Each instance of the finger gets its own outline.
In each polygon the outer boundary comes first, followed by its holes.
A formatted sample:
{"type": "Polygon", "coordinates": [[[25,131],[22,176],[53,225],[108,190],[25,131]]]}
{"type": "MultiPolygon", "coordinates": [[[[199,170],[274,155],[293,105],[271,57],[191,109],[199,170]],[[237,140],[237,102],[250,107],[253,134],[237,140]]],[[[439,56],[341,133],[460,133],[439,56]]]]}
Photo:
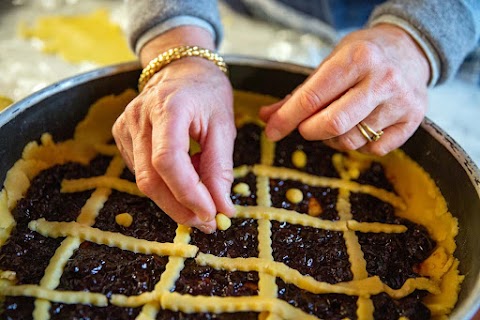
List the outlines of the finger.
{"type": "Polygon", "coordinates": [[[359,72],[356,67],[347,65],[340,59],[332,59],[322,64],[312,77],[305,82],[300,89],[293,93],[292,97],[286,101],[284,105],[271,115],[267,124],[265,132],[267,136],[270,140],[277,141],[284,137],[299,125],[303,121],[325,107],[351,87],[356,84],[359,79],[359,72]]]}
{"type": "Polygon", "coordinates": [[[152,133],[152,164],[155,170],[165,183],[177,201],[193,212],[203,221],[209,221],[214,220],[216,212],[215,204],[209,192],[201,180],[192,164],[188,151],[190,142],[189,133],[190,120],[185,112],[173,110],[179,114],[171,114],[167,121],[159,121],[158,115],[152,115],[158,119],[152,119],[153,126],[152,133]]]}
{"type": "MultiPolygon", "coordinates": [[[[124,142],[120,141],[116,143],[119,150],[125,163],[125,164],[130,171],[130,172],[135,173],[135,168],[134,163],[133,152],[125,150],[134,150],[131,148],[129,149],[124,147],[123,143],[124,142]]],[[[131,144],[131,140],[130,138],[130,142],[131,144]]]]}
{"type": "Polygon", "coordinates": [[[273,113],[275,113],[291,96],[291,94],[288,95],[282,99],[270,105],[260,107],[259,116],[262,121],[267,122],[273,113]]]}
{"type": "Polygon", "coordinates": [[[260,119],[266,123],[269,119],[271,115],[275,113],[288,99],[290,99],[293,94],[302,88],[303,84],[309,80],[314,74],[315,73],[310,73],[303,83],[299,85],[289,94],[288,94],[282,99],[270,105],[261,107],[259,114],[260,119]]]}
{"type": "Polygon", "coordinates": [[[413,134],[418,126],[418,124],[413,122],[399,122],[382,130],[384,133],[378,141],[369,143],[360,148],[359,151],[366,153],[382,156],[399,147],[413,134]]]}
{"type": "Polygon", "coordinates": [[[299,131],[304,138],[308,140],[324,140],[343,135],[352,130],[358,123],[364,119],[383,101],[387,98],[385,95],[376,93],[372,88],[371,80],[365,79],[349,90],[337,100],[333,102],[327,107],[303,121],[299,126],[299,131]]]}
{"type": "Polygon", "coordinates": [[[200,176],[202,181],[210,192],[216,207],[217,211],[225,214],[230,217],[234,216],[235,210],[230,197],[231,186],[233,181],[233,149],[236,132],[234,125],[233,119],[230,120],[212,119],[208,131],[207,137],[202,146],[202,152],[200,162],[200,176]]]}
{"type": "Polygon", "coordinates": [[[120,117],[115,123],[112,129],[113,136],[118,149],[123,158],[126,165],[132,173],[134,172],[133,149],[131,136],[129,132],[128,128],[123,120],[120,117]]]}
{"type": "Polygon", "coordinates": [[[202,221],[194,212],[186,208],[174,198],[175,197],[161,178],[156,172],[151,162],[151,149],[144,147],[151,145],[151,140],[149,135],[145,132],[137,136],[133,145],[133,149],[135,156],[135,166],[136,170],[135,174],[137,184],[140,190],[150,198],[176,222],[184,225],[196,227],[205,233],[212,233],[216,228],[215,218],[211,221],[207,222],[202,221]]]}
{"type": "MultiPolygon", "coordinates": [[[[362,152],[378,155],[383,155],[402,145],[413,133],[423,119],[423,113],[418,111],[405,109],[403,105],[401,107],[394,103],[389,103],[378,106],[366,119],[360,121],[372,129],[371,130],[378,133],[383,132],[378,141],[370,141],[363,134],[359,128],[355,127],[346,133],[342,135],[325,141],[325,143],[331,147],[342,151],[351,150],[358,150],[362,152]]],[[[365,129],[365,134],[371,137],[374,134],[365,129]]]]}
{"type": "Polygon", "coordinates": [[[345,134],[329,139],[323,141],[328,146],[337,150],[342,151],[356,150],[366,145],[369,141],[361,133],[357,127],[354,127],[345,134]]]}
{"type": "MultiPolygon", "coordinates": [[[[365,118],[359,121],[355,126],[345,133],[327,140],[324,140],[327,145],[340,151],[356,150],[365,146],[370,142],[364,135],[359,127],[359,123],[363,123],[371,128],[374,132],[380,132],[385,128],[393,125],[397,123],[402,123],[406,121],[405,117],[407,112],[405,109],[394,104],[389,103],[387,104],[382,104],[378,106],[365,118]]],[[[367,130],[364,133],[371,137],[373,134],[367,130]]],[[[382,135],[381,140],[386,139],[382,135]]]]}

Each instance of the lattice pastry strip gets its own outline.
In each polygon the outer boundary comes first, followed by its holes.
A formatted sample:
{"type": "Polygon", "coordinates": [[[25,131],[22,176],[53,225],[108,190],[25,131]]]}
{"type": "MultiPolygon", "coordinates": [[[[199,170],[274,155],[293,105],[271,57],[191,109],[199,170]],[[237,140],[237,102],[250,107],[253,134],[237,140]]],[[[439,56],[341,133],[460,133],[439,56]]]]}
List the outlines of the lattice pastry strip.
{"type": "Polygon", "coordinates": [[[99,177],[85,178],[80,179],[66,180],[62,181],[62,187],[61,191],[67,193],[79,192],[99,188],[109,188],[141,197],[145,197],[145,195],[140,191],[135,183],[116,177],[98,176],[99,177]]]}
{"type": "Polygon", "coordinates": [[[318,187],[327,187],[341,189],[346,189],[353,192],[358,192],[372,195],[383,201],[391,204],[395,207],[404,210],[406,206],[402,198],[388,191],[370,185],[366,185],[351,181],[348,181],[340,179],[316,176],[304,172],[300,172],[294,169],[276,167],[261,164],[253,166],[252,172],[259,176],[267,176],[273,179],[292,180],[296,180],[308,185],[318,187]]]}
{"type": "Polygon", "coordinates": [[[183,244],[163,243],[139,239],[118,233],[107,231],[103,231],[97,228],[90,227],[74,222],[49,222],[42,218],[42,219],[31,221],[29,224],[29,228],[47,237],[51,237],[55,238],[60,237],[71,236],[97,243],[130,251],[137,253],[150,254],[154,254],[164,256],[194,257],[198,251],[198,247],[191,245],[183,244]]]}
{"type": "Polygon", "coordinates": [[[236,216],[240,218],[250,218],[271,220],[304,226],[333,231],[340,231],[344,232],[349,230],[354,231],[377,233],[401,233],[405,232],[407,228],[403,225],[368,222],[358,222],[354,220],[343,220],[335,221],[323,220],[290,210],[270,207],[258,206],[248,207],[240,206],[236,206],[237,211],[236,216]]]}
{"type": "MultiPolygon", "coordinates": [[[[349,230],[345,231],[343,234],[353,276],[353,280],[362,280],[368,278],[367,263],[364,257],[362,249],[357,236],[351,228],[354,221],[350,221],[349,230]]],[[[346,189],[340,189],[337,201],[337,210],[341,221],[347,221],[352,219],[351,206],[349,199],[350,197],[350,190],[346,189]]],[[[373,318],[374,306],[369,294],[365,296],[359,296],[357,300],[357,316],[360,320],[373,318]]],[[[351,175],[349,171],[345,170],[345,166],[343,164],[344,157],[340,154],[335,154],[332,159],[333,165],[339,174],[341,179],[345,181],[350,181],[351,175]]]]}
{"type": "Polygon", "coordinates": [[[260,258],[231,258],[217,257],[209,254],[199,253],[196,259],[197,263],[201,265],[208,265],[217,269],[221,269],[233,271],[254,271],[267,273],[280,278],[286,282],[294,284],[300,288],[316,294],[331,293],[336,293],[349,295],[364,296],[377,294],[383,292],[387,292],[391,297],[400,298],[407,296],[416,289],[426,290],[433,293],[439,292],[439,288],[436,282],[429,279],[420,277],[408,279],[400,289],[392,289],[383,283],[378,276],[344,282],[333,284],[318,281],[309,276],[302,275],[299,271],[295,270],[280,262],[275,262],[260,258]]]}
{"type": "Polygon", "coordinates": [[[41,287],[37,285],[18,285],[16,286],[9,286],[5,288],[3,293],[8,296],[22,296],[33,297],[50,301],[71,304],[89,304],[97,306],[106,306],[108,302],[107,298],[102,294],[78,291],[58,291],[41,287]]]}
{"type": "Polygon", "coordinates": [[[209,297],[201,296],[181,295],[177,293],[170,293],[162,295],[162,305],[171,310],[177,311],[179,310],[187,313],[200,312],[210,312],[217,313],[250,311],[275,313],[287,320],[302,319],[313,320],[318,318],[310,315],[296,308],[281,300],[273,298],[264,298],[259,296],[247,297],[209,297]]]}
{"type": "MultiPolygon", "coordinates": [[[[273,254],[271,234],[271,221],[267,219],[258,219],[258,244],[259,258],[269,262],[273,261],[273,254]]],[[[267,298],[277,298],[277,286],[275,276],[259,270],[259,296],[267,298]]],[[[269,178],[265,177],[257,176],[257,205],[270,208],[272,203],[270,195],[269,178]]],[[[269,141],[262,131],[260,145],[261,163],[267,165],[273,164],[275,152],[275,144],[269,141]]],[[[261,318],[269,319],[269,315],[273,314],[273,312],[264,312],[258,316],[261,318]]]]}

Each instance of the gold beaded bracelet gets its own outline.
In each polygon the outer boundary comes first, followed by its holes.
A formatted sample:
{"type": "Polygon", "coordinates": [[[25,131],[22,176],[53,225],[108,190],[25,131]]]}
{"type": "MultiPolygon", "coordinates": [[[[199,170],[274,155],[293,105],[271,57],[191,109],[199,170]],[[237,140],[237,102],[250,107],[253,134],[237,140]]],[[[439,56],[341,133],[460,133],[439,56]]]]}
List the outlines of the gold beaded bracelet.
{"type": "Polygon", "coordinates": [[[227,66],[223,58],[218,54],[207,49],[196,46],[180,46],[167,50],[149,62],[149,64],[143,69],[138,82],[138,88],[140,93],[147,83],[153,76],[155,74],[168,64],[176,60],[187,57],[200,57],[213,62],[219,67],[221,71],[227,74],[228,70],[227,66]]]}

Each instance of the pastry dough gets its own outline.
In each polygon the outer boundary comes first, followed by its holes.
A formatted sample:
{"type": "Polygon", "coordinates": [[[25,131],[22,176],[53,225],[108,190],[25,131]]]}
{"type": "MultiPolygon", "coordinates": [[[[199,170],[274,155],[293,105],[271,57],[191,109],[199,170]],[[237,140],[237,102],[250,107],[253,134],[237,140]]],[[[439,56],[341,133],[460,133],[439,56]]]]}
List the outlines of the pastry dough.
{"type": "Polygon", "coordinates": [[[102,8],[89,14],[70,16],[48,16],[38,19],[34,26],[30,27],[25,24],[21,25],[20,30],[20,34],[26,38],[35,38],[40,39],[43,43],[42,51],[52,54],[58,54],[65,60],[76,63],[88,61],[96,63],[100,65],[105,65],[135,60],[135,56],[129,48],[124,34],[119,26],[111,22],[108,12],[102,8]]]}

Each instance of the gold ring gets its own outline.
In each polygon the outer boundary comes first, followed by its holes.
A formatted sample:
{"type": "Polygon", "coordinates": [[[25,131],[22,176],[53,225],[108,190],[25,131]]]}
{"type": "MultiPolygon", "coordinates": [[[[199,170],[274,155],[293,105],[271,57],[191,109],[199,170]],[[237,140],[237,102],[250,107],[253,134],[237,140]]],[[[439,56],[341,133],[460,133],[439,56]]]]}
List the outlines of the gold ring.
{"type": "Polygon", "coordinates": [[[364,137],[370,142],[374,141],[374,142],[379,140],[380,138],[384,133],[382,130],[376,131],[374,130],[370,127],[364,122],[363,121],[358,124],[357,123],[357,127],[364,137]]]}

